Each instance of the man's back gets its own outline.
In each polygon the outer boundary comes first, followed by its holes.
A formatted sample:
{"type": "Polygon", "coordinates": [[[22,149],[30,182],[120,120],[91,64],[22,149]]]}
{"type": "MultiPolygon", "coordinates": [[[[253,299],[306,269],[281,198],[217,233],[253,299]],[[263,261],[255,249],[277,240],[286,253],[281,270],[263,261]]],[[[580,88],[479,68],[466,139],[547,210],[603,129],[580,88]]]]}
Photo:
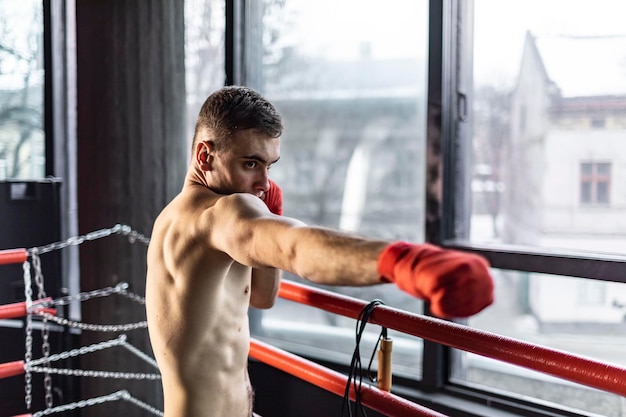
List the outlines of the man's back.
{"type": "Polygon", "coordinates": [[[215,217],[212,212],[218,196],[205,188],[188,187],[166,207],[155,222],[148,254],[148,269],[146,289],[146,302],[150,337],[163,379],[166,417],[205,416],[250,416],[252,412],[251,390],[247,370],[247,357],[249,345],[248,313],[251,269],[235,262],[227,255],[210,247],[210,237],[206,233],[215,217]]]}

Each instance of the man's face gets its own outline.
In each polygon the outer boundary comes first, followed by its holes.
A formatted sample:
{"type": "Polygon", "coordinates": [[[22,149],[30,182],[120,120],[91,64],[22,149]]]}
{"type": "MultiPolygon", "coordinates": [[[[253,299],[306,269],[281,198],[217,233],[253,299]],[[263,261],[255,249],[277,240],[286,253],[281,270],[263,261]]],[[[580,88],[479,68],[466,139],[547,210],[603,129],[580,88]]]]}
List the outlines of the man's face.
{"type": "Polygon", "coordinates": [[[264,199],[264,194],[269,188],[269,168],[280,158],[280,138],[272,138],[252,129],[235,131],[230,145],[219,152],[214,152],[211,187],[216,191],[223,194],[228,194],[240,192],[252,194],[264,199]]]}

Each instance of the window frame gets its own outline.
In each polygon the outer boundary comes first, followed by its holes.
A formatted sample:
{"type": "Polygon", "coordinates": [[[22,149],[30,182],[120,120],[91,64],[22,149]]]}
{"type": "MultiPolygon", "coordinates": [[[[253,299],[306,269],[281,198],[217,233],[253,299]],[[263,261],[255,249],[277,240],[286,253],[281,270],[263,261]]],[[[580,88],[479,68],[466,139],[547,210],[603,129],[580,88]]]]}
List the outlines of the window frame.
{"type": "MultiPolygon", "coordinates": [[[[469,229],[471,210],[471,149],[473,85],[472,81],[473,0],[429,0],[429,30],[427,148],[437,152],[428,152],[426,183],[435,185],[436,193],[426,195],[426,217],[424,226],[426,241],[454,249],[480,254],[488,259],[492,267],[501,269],[562,275],[603,281],[626,282],[626,255],[604,255],[575,251],[552,251],[542,248],[502,245],[477,244],[469,241],[469,229]]],[[[467,415],[500,415],[503,410],[519,415],[538,416],[581,416],[573,412],[527,401],[512,395],[502,395],[489,390],[451,382],[450,378],[454,352],[448,347],[424,339],[422,379],[418,380],[399,377],[395,378],[394,391],[427,406],[447,409],[451,412],[462,410],[467,415]],[[456,405],[442,406],[442,398],[455,397],[456,405]]],[[[226,26],[225,67],[227,85],[254,83],[254,74],[249,74],[250,65],[245,58],[246,36],[246,13],[250,6],[248,0],[226,0],[226,26]]],[[[344,371],[343,366],[328,360],[316,360],[344,371]]]]}
{"type": "Polygon", "coordinates": [[[586,206],[595,206],[593,205],[609,206],[611,202],[610,194],[611,190],[611,181],[612,163],[609,161],[598,161],[584,160],[580,162],[580,175],[579,179],[580,191],[580,197],[579,201],[581,205],[586,206]],[[606,201],[601,201],[600,197],[599,186],[602,183],[606,184],[606,201]],[[590,188],[590,193],[588,201],[585,197],[583,190],[583,184],[588,184],[590,188]],[[607,173],[599,173],[599,166],[604,166],[608,168],[607,173]],[[588,165],[591,171],[589,174],[585,174],[583,167],[588,165]]]}
{"type": "MultiPolygon", "coordinates": [[[[75,0],[45,0],[41,3],[43,8],[44,84],[45,176],[62,178],[63,185],[60,189],[60,223],[61,239],[79,235],[77,214],[78,209],[77,192],[77,98],[76,84],[77,78],[75,50],[76,46],[75,0]]],[[[73,294],[79,292],[80,287],[79,252],[76,246],[67,249],[62,255],[62,284],[73,294]]],[[[80,303],[74,300],[69,307],[69,316],[76,320],[80,319],[80,303]]]]}
{"type": "MultiPolygon", "coordinates": [[[[482,244],[470,242],[468,231],[470,209],[464,189],[469,189],[468,182],[471,177],[471,170],[467,169],[471,151],[471,121],[463,117],[461,110],[472,107],[472,44],[462,37],[462,32],[471,33],[473,25],[473,0],[458,2],[451,0],[430,0],[431,7],[438,6],[443,8],[441,22],[443,39],[451,40],[449,44],[438,45],[430,40],[430,48],[440,47],[442,51],[440,67],[431,62],[430,71],[441,71],[441,85],[433,86],[429,77],[429,89],[436,88],[442,91],[440,115],[442,115],[441,136],[442,152],[440,164],[443,168],[442,205],[440,224],[441,241],[437,241],[431,236],[433,242],[449,248],[480,254],[489,260],[492,267],[506,270],[552,274],[589,279],[597,281],[626,283],[626,256],[570,250],[552,250],[545,248],[503,244],[482,244]]],[[[487,389],[451,383],[452,351],[445,357],[429,356],[425,348],[423,363],[442,363],[444,367],[440,372],[445,372],[442,390],[486,404],[522,415],[579,415],[563,409],[544,406],[517,398],[513,395],[499,395],[487,389]]],[[[429,95],[429,103],[437,97],[434,93],[429,95]]],[[[429,117],[429,130],[438,131],[437,126],[431,127],[429,117]]],[[[431,49],[431,55],[438,53],[431,49]]]]}

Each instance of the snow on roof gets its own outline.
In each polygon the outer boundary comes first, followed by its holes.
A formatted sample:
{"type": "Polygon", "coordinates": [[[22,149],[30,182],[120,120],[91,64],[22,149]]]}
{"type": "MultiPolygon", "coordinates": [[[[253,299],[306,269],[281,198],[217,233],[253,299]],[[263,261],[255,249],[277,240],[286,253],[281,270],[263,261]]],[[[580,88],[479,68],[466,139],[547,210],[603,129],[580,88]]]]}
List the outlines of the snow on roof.
{"type": "Polygon", "coordinates": [[[536,37],[535,41],[549,77],[561,91],[563,97],[599,96],[604,95],[626,95],[626,34],[617,36],[592,36],[588,37],[576,36],[536,37]]]}

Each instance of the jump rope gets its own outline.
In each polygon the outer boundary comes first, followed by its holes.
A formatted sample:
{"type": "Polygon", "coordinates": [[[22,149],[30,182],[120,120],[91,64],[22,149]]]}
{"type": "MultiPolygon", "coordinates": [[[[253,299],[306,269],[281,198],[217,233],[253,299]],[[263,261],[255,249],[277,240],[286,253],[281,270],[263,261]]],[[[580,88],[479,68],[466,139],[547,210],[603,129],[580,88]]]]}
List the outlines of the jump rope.
{"type": "MultiPolygon", "coordinates": [[[[361,389],[363,382],[364,372],[361,361],[360,342],[366,326],[375,308],[380,305],[384,305],[383,301],[376,299],[365,306],[360,312],[357,318],[356,327],[356,345],[352,357],[344,394],[341,412],[341,417],[346,415],[350,417],[367,416],[365,408],[361,402],[361,389]],[[354,387],[355,397],[353,405],[350,399],[350,389],[351,385],[354,387]]],[[[389,391],[391,386],[391,359],[392,341],[388,336],[387,327],[381,327],[381,332],[376,342],[366,371],[366,375],[370,382],[379,384],[377,388],[389,391]],[[378,371],[375,377],[370,370],[379,345],[378,356],[378,371]]]]}

